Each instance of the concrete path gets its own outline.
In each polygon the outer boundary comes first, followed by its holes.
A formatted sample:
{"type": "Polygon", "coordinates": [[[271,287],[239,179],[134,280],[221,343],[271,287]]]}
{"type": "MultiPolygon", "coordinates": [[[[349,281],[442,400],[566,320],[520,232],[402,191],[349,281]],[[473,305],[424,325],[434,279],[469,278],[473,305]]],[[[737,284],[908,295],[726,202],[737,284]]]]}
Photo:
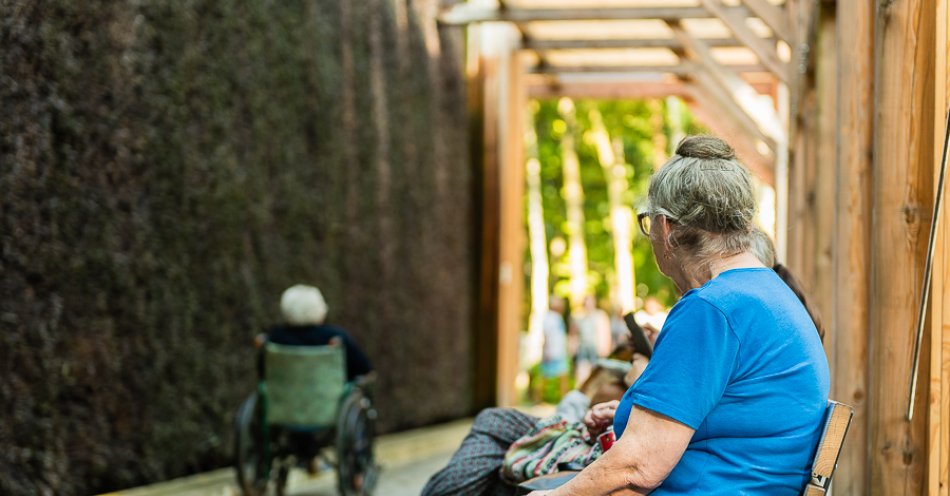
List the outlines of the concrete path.
{"type": "MultiPolygon", "coordinates": [[[[376,456],[382,469],[375,494],[390,496],[418,496],[428,478],[445,465],[470,428],[472,419],[465,419],[426,428],[383,436],[377,439],[376,456]]],[[[152,485],[111,493],[107,496],[240,496],[233,469],[227,468],[152,485]]],[[[313,477],[301,470],[296,470],[291,473],[288,485],[289,494],[299,496],[337,496],[335,471],[328,470],[313,477]]]]}
{"type": "MultiPolygon", "coordinates": [[[[375,494],[379,496],[418,496],[429,477],[445,465],[470,429],[473,419],[469,418],[438,425],[379,437],[376,443],[376,458],[382,469],[375,494]]],[[[242,496],[237,486],[233,468],[224,468],[217,470],[174,480],[102,495],[108,496],[242,496]]],[[[296,496],[336,496],[336,473],[331,469],[312,477],[301,469],[291,472],[288,484],[288,494],[296,496]]],[[[539,418],[552,415],[554,406],[542,404],[520,409],[539,418]]]]}

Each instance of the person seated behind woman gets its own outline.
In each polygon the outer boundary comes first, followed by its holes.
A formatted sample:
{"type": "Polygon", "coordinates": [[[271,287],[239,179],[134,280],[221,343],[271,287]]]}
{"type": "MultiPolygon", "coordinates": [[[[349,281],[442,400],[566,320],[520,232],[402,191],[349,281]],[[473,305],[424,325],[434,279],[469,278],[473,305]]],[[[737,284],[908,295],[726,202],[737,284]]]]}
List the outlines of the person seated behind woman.
{"type": "Polygon", "coordinates": [[[674,156],[650,180],[647,210],[638,216],[642,230],[649,236],[659,268],[674,281],[683,296],[670,312],[649,364],[637,381],[625,394],[614,413],[613,425],[618,438],[613,447],[561,488],[532,494],[568,495],[573,494],[740,494],[799,495],[807,482],[810,458],[819,438],[829,390],[828,366],[815,325],[800,301],[775,272],[761,263],[750,250],[754,238],[753,221],[756,205],[750,175],[736,160],[734,149],[718,138],[694,135],[681,141],[674,156]]]}
{"type": "Polygon", "coordinates": [[[304,346],[321,346],[329,344],[334,338],[340,340],[344,346],[347,372],[347,380],[351,381],[360,376],[366,376],[372,372],[371,363],[363,351],[344,329],[325,323],[328,307],[320,290],[313,286],[298,284],[286,289],[281,296],[280,307],[284,323],[271,328],[266,337],[267,342],[285,345],[304,346]]]}

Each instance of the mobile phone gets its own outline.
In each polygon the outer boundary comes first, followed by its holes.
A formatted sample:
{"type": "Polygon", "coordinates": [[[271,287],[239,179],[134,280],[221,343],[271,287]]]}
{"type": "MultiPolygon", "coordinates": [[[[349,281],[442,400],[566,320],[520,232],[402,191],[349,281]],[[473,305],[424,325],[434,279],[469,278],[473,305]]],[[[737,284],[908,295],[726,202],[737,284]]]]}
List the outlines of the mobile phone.
{"type": "Polygon", "coordinates": [[[630,331],[631,337],[631,342],[636,352],[639,353],[649,359],[651,357],[653,348],[645,332],[639,324],[637,324],[634,318],[634,314],[632,312],[624,315],[624,322],[630,331]]]}

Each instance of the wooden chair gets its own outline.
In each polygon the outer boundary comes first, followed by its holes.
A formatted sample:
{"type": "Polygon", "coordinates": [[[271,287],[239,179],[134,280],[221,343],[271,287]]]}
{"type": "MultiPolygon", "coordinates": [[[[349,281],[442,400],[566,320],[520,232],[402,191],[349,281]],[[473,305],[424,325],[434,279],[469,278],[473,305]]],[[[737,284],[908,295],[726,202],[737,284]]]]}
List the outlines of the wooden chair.
{"type": "Polygon", "coordinates": [[[811,479],[804,489],[803,496],[818,496],[826,494],[830,486],[841,450],[854,413],[853,408],[845,404],[830,400],[825,417],[823,431],[814,458],[811,479]]]}
{"type": "MultiPolygon", "coordinates": [[[[818,496],[825,495],[829,488],[845,438],[853,417],[854,412],[851,406],[831,400],[828,405],[824,419],[823,430],[814,456],[811,478],[801,495],[805,496],[818,496]]],[[[545,490],[557,488],[574,478],[580,472],[574,471],[563,471],[534,478],[519,484],[519,494],[526,494],[534,490],[545,490]]]]}

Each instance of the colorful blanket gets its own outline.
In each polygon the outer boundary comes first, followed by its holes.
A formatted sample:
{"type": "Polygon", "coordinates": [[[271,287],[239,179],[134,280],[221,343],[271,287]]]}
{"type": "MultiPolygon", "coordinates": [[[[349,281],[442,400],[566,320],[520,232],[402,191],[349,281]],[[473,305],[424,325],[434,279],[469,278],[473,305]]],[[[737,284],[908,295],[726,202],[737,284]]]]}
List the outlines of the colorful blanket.
{"type": "Polygon", "coordinates": [[[575,466],[586,467],[602,454],[601,446],[590,434],[583,422],[570,422],[556,415],[538,422],[533,430],[512,444],[506,454],[500,473],[502,479],[512,484],[516,484],[535,477],[557,472],[559,465],[569,463],[575,466]]]}

